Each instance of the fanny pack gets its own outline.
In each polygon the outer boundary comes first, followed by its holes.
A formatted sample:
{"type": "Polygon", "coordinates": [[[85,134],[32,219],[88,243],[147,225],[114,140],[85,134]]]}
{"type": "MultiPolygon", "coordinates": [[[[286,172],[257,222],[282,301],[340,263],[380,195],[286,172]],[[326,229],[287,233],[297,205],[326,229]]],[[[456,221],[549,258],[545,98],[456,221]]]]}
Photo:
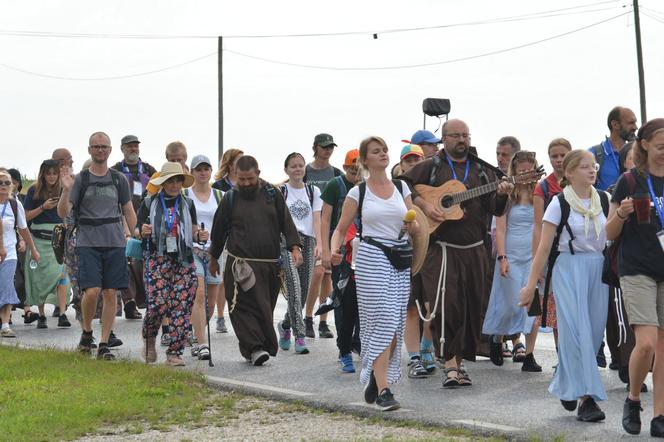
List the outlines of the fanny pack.
{"type": "Polygon", "coordinates": [[[370,237],[364,237],[363,240],[372,245],[381,249],[390,262],[393,267],[398,270],[404,270],[411,267],[413,259],[413,248],[411,244],[407,243],[392,246],[388,246],[381,243],[370,237]]]}
{"type": "Polygon", "coordinates": [[[38,239],[44,240],[51,241],[53,236],[53,232],[52,231],[40,230],[32,230],[31,232],[32,236],[38,239]]]}

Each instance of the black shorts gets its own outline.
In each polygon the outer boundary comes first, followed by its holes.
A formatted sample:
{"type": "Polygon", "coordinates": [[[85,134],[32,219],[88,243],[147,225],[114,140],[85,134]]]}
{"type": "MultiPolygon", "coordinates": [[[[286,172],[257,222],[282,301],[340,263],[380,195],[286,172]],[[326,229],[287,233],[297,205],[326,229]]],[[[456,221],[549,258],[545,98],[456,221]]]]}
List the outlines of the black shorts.
{"type": "Polygon", "coordinates": [[[126,289],[128,286],[128,270],[124,247],[76,247],[79,262],[78,281],[79,288],[83,290],[90,288],[113,289],[126,289]]]}

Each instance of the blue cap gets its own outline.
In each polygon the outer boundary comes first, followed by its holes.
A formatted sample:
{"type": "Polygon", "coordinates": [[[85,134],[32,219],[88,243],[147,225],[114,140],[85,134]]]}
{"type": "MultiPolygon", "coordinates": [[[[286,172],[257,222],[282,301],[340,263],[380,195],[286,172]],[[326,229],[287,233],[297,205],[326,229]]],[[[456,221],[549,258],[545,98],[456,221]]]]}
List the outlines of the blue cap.
{"type": "Polygon", "coordinates": [[[411,144],[420,144],[425,143],[436,144],[441,142],[440,138],[435,137],[435,136],[432,132],[425,130],[417,130],[412,136],[410,140],[411,144]]]}

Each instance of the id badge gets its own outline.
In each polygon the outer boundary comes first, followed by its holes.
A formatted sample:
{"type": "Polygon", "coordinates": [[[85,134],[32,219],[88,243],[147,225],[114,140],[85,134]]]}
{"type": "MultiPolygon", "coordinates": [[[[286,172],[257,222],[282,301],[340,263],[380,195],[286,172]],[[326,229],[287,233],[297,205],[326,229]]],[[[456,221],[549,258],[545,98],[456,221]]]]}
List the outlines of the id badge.
{"type": "Polygon", "coordinates": [[[657,237],[659,241],[661,247],[664,252],[664,230],[660,230],[657,234],[657,237]]]}
{"type": "Polygon", "coordinates": [[[143,192],[143,186],[141,182],[139,181],[134,181],[133,184],[133,195],[136,196],[142,196],[143,192]]]}
{"type": "Polygon", "coordinates": [[[166,239],[166,249],[167,253],[176,253],[177,251],[177,238],[174,236],[167,236],[166,239]]]}

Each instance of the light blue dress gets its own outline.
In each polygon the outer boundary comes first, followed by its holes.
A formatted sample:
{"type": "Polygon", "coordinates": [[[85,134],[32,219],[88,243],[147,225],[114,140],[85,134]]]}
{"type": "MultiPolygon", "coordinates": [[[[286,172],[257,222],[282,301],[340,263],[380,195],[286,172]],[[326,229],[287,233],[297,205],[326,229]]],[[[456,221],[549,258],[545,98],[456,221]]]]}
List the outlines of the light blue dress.
{"type": "Polygon", "coordinates": [[[500,271],[500,262],[496,261],[489,303],[483,326],[482,333],[486,335],[509,335],[522,333],[527,334],[531,332],[535,317],[528,317],[526,307],[518,307],[520,289],[526,285],[532,261],[532,238],[534,210],[532,205],[513,205],[507,215],[507,223],[505,243],[505,251],[509,265],[509,271],[507,277],[502,277],[500,271]]]}

